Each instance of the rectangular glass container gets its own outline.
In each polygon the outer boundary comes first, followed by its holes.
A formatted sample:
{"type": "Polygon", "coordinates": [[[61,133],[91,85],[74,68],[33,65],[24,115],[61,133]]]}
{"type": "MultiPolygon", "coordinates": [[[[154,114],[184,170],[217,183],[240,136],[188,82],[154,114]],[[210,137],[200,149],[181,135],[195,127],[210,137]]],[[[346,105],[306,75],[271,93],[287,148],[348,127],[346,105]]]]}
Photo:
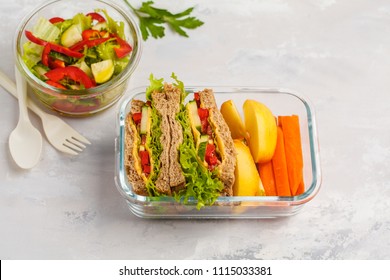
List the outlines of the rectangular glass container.
{"type": "Polygon", "coordinates": [[[295,214],[318,193],[321,183],[321,176],[319,150],[314,110],[308,99],[297,93],[289,90],[279,89],[270,89],[251,87],[239,87],[203,86],[186,87],[186,91],[190,93],[188,98],[192,98],[194,92],[209,88],[213,89],[218,107],[226,100],[233,100],[242,117],[242,106],[245,100],[250,99],[256,100],[266,105],[275,116],[286,115],[299,115],[304,166],[304,177],[305,191],[302,195],[292,196],[243,196],[219,197],[213,205],[204,207],[198,211],[195,199],[190,199],[187,204],[179,203],[172,197],[152,197],[140,196],[133,192],[131,184],[128,182],[124,165],[125,119],[130,110],[130,105],[133,98],[145,101],[145,87],[134,88],[122,99],[117,119],[117,135],[115,148],[116,158],[116,171],[115,180],[117,188],[128,204],[130,211],[138,217],[174,219],[178,218],[191,219],[228,219],[271,218],[289,216],[295,214]]]}

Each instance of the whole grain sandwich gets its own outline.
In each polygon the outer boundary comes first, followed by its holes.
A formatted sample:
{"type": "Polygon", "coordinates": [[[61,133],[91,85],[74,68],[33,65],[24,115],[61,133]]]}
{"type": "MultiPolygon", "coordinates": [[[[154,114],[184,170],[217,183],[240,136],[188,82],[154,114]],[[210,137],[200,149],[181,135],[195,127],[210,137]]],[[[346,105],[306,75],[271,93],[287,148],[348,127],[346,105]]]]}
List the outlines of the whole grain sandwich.
{"type": "Polygon", "coordinates": [[[152,74],[150,78],[151,84],[146,91],[146,101],[132,100],[131,109],[126,119],[126,130],[125,165],[128,179],[131,184],[135,193],[146,196],[160,196],[165,195],[172,196],[185,203],[192,199],[196,201],[198,208],[212,204],[220,196],[231,196],[234,182],[234,172],[236,161],[233,141],[228,127],[217,107],[212,89],[207,89],[194,93],[194,99],[185,104],[187,93],[182,82],[178,80],[176,76],[172,73],[173,84],[164,83],[163,79],[155,79],[152,74]]]}

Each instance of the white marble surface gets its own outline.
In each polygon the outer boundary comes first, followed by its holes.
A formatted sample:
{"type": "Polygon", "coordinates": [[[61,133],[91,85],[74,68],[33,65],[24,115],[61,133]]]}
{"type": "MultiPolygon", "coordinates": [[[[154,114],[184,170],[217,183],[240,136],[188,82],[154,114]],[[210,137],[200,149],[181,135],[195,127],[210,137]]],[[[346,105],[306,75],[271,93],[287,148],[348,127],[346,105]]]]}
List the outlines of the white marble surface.
{"type": "MultiPolygon", "coordinates": [[[[168,31],[165,39],[146,41],[140,64],[132,79],[131,87],[146,85],[150,72],[167,79],[173,70],[186,84],[219,85],[249,85],[292,88],[308,96],[316,108],[323,176],[322,187],[318,195],[294,217],[270,220],[178,221],[143,220],[132,215],[114,185],[114,144],[116,107],[89,119],[65,119],[94,143],[78,157],[67,156],[54,150],[45,139],[42,158],[38,166],[29,171],[22,171],[12,161],[8,148],[8,136],[17,123],[18,109],[16,100],[0,88],[0,222],[0,259],[351,259],[390,259],[390,21],[390,2],[386,0],[317,0],[307,1],[295,0],[169,1],[155,0],[157,5],[176,11],[195,5],[195,14],[205,22],[204,26],[190,33],[190,39],[180,38],[168,31]]],[[[0,0],[0,50],[1,56],[0,69],[14,79],[12,41],[15,30],[22,17],[39,3],[35,0],[0,0]]],[[[33,116],[34,124],[42,131],[40,121],[33,116]]],[[[131,0],[134,5],[142,2],[131,0]]]]}

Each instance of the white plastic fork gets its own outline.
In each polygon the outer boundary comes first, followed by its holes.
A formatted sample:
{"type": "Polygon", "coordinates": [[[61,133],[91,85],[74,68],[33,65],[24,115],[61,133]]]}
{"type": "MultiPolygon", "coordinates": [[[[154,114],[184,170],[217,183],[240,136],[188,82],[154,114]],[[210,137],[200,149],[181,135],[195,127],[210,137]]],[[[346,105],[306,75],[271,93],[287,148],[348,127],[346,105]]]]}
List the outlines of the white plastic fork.
{"type": "MultiPolygon", "coordinates": [[[[50,144],[60,151],[69,154],[74,155],[78,155],[78,153],[83,151],[87,147],[83,144],[92,144],[87,139],[74,129],[66,123],[60,118],[56,116],[46,113],[28,98],[27,99],[27,107],[30,109],[41,118],[45,134],[50,144]]],[[[16,86],[14,82],[8,78],[5,74],[0,71],[0,85],[16,98],[17,98],[16,86]]]]}

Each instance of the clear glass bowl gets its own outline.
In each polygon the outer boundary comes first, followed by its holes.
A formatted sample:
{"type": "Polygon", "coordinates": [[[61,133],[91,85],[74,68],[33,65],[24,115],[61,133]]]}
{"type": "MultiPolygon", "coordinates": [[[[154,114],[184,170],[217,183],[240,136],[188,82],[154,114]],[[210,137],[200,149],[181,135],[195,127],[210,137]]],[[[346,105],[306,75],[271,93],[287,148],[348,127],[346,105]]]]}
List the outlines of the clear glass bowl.
{"type": "Polygon", "coordinates": [[[55,0],[43,4],[34,10],[23,19],[16,33],[14,42],[15,58],[18,67],[33,90],[34,97],[47,107],[63,115],[76,117],[92,115],[106,109],[118,101],[125,91],[130,77],[138,65],[142,51],[140,31],[133,17],[123,8],[111,2],[99,0],[84,0],[80,1],[70,0],[55,0]],[[25,35],[25,30],[31,30],[33,26],[37,23],[38,18],[43,17],[47,19],[54,17],[71,18],[78,13],[85,13],[94,12],[95,9],[105,9],[110,16],[116,21],[124,22],[126,39],[133,48],[129,63],[121,73],[105,83],[89,89],[77,90],[62,90],[47,84],[32,74],[23,61],[23,44],[28,40],[25,35]]]}
{"type": "Polygon", "coordinates": [[[141,196],[134,193],[125,173],[124,162],[125,119],[130,110],[131,99],[145,100],[145,87],[132,89],[128,96],[121,103],[117,120],[116,157],[116,173],[115,180],[118,190],[126,200],[131,211],[137,216],[145,218],[163,218],[216,219],[265,218],[273,218],[293,215],[297,212],[318,193],[321,183],[321,175],[319,151],[319,146],[316,129],[315,114],[312,106],[306,98],[299,94],[288,90],[278,89],[265,89],[253,87],[227,87],[211,86],[203,87],[199,86],[185,88],[190,93],[209,88],[213,88],[218,107],[226,100],[232,99],[242,115],[242,105],[246,99],[252,99],[260,101],[269,107],[275,116],[282,115],[290,115],[294,114],[299,116],[304,164],[304,175],[305,191],[302,195],[285,197],[279,196],[247,196],[219,197],[214,205],[205,207],[197,210],[195,200],[190,200],[188,204],[179,203],[173,197],[151,197],[141,196]]]}

